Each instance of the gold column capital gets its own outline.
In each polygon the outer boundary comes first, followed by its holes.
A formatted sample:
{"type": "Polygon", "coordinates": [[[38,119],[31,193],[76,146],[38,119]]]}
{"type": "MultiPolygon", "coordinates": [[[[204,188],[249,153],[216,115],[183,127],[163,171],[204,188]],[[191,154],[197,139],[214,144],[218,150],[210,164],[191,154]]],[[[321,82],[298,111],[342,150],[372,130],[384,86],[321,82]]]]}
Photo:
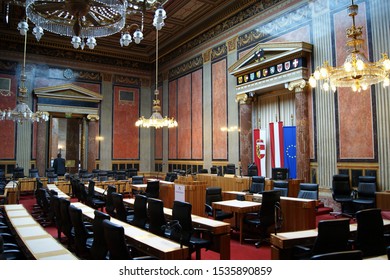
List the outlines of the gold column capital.
{"type": "Polygon", "coordinates": [[[298,80],[294,81],[293,81],[289,83],[288,84],[288,89],[291,91],[295,90],[297,93],[297,91],[301,91],[306,87],[307,83],[307,81],[303,79],[298,80]]]}
{"type": "Polygon", "coordinates": [[[95,114],[88,114],[87,117],[88,120],[92,122],[97,121],[101,118],[97,115],[95,114]]]}

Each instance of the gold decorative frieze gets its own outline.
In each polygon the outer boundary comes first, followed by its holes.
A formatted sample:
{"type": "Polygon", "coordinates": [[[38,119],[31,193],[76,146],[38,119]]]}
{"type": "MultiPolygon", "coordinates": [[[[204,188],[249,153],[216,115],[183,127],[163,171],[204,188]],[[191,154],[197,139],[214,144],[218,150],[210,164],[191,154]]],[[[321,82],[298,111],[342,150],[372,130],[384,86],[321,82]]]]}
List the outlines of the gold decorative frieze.
{"type": "Polygon", "coordinates": [[[137,86],[141,86],[141,80],[139,78],[126,76],[120,75],[115,75],[114,78],[114,83],[119,84],[123,84],[137,86]]]}
{"type": "Polygon", "coordinates": [[[169,79],[172,79],[178,76],[180,76],[184,74],[194,70],[203,66],[203,59],[202,55],[200,55],[196,57],[172,69],[170,69],[169,74],[169,79]]]}
{"type": "Polygon", "coordinates": [[[237,48],[237,44],[238,36],[235,36],[235,37],[227,41],[228,52],[230,53],[231,52],[236,50],[237,48]]]}
{"type": "Polygon", "coordinates": [[[212,48],[211,57],[211,61],[216,60],[227,55],[227,45],[224,43],[216,47],[212,48]]]}
{"type": "Polygon", "coordinates": [[[203,63],[206,63],[210,61],[211,59],[211,49],[206,50],[202,55],[203,55],[203,63]]]}

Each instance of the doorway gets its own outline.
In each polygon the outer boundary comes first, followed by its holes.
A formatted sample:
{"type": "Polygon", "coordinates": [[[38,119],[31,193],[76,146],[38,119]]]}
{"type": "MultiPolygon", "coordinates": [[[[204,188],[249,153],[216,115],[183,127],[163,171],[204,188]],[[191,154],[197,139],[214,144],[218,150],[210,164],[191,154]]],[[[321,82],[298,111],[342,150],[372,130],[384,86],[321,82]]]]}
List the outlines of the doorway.
{"type": "Polygon", "coordinates": [[[66,161],[66,169],[67,173],[77,173],[83,161],[82,156],[83,147],[82,146],[83,141],[82,140],[83,130],[82,119],[78,118],[52,117],[51,122],[50,128],[49,153],[50,166],[52,166],[53,161],[57,156],[59,152],[66,161]]]}

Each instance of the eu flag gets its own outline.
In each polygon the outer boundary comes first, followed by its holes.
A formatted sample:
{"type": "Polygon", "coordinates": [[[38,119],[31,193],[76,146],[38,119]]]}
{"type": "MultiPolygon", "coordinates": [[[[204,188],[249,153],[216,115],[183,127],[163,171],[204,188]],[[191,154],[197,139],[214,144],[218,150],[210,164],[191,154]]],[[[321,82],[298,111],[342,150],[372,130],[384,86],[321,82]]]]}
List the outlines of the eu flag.
{"type": "Polygon", "coordinates": [[[293,178],[292,179],[296,178],[296,127],[294,126],[284,126],[283,128],[284,140],[284,167],[288,168],[289,178],[293,178]]]}

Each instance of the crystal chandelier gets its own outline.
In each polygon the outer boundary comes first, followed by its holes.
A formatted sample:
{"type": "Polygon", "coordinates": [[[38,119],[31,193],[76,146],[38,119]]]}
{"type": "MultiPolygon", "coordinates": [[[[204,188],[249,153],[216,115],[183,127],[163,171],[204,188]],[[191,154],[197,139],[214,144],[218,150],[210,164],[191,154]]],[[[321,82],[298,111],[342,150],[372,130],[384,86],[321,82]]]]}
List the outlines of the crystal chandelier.
{"type": "Polygon", "coordinates": [[[158,1],[157,0],[70,0],[26,0],[26,12],[27,16],[35,25],[33,32],[38,42],[45,32],[43,30],[65,36],[71,37],[71,43],[75,49],[79,48],[84,49],[86,44],[90,49],[94,49],[97,44],[96,38],[109,36],[121,32],[120,46],[128,46],[133,40],[138,45],[143,38],[144,18],[146,11],[156,8],[153,24],[159,31],[164,25],[164,20],[166,17],[166,13],[162,6],[167,0],[158,1]],[[131,24],[125,27],[127,15],[132,16],[137,14],[141,15],[141,22],[131,24]],[[129,33],[134,31],[133,36],[129,33]]]}
{"type": "Polygon", "coordinates": [[[376,62],[370,62],[361,51],[364,40],[361,38],[362,34],[362,27],[355,27],[355,17],[358,13],[358,6],[352,0],[352,4],[348,8],[348,14],[352,19],[352,26],[346,30],[346,35],[348,39],[346,45],[348,49],[347,56],[343,65],[334,67],[330,66],[327,60],[323,65],[317,68],[309,80],[309,84],[314,88],[319,80],[323,90],[327,91],[331,90],[335,92],[337,87],[345,87],[350,88],[355,92],[360,92],[367,89],[372,85],[382,82],[384,87],[389,86],[390,82],[389,78],[390,62],[387,54],[382,54],[382,58],[376,62]]]}
{"type": "Polygon", "coordinates": [[[17,100],[17,104],[15,108],[11,110],[11,109],[0,110],[0,120],[10,120],[14,121],[18,123],[22,123],[26,121],[34,122],[43,121],[49,121],[49,116],[48,112],[37,111],[34,113],[25,102],[27,98],[27,88],[25,84],[27,77],[25,73],[26,55],[27,38],[27,34],[26,30],[23,31],[24,37],[24,52],[23,63],[20,80],[19,93],[17,100]]]}
{"type": "Polygon", "coordinates": [[[147,119],[142,116],[139,118],[135,124],[138,128],[139,126],[147,128],[151,127],[160,128],[166,127],[170,128],[177,127],[178,125],[177,121],[172,117],[173,118],[166,117],[168,116],[162,117],[161,112],[160,100],[158,98],[159,93],[158,86],[158,30],[160,29],[156,29],[156,75],[155,79],[156,83],[155,88],[156,86],[154,93],[155,97],[153,101],[153,109],[152,107],[153,112],[150,118],[147,119]]]}

